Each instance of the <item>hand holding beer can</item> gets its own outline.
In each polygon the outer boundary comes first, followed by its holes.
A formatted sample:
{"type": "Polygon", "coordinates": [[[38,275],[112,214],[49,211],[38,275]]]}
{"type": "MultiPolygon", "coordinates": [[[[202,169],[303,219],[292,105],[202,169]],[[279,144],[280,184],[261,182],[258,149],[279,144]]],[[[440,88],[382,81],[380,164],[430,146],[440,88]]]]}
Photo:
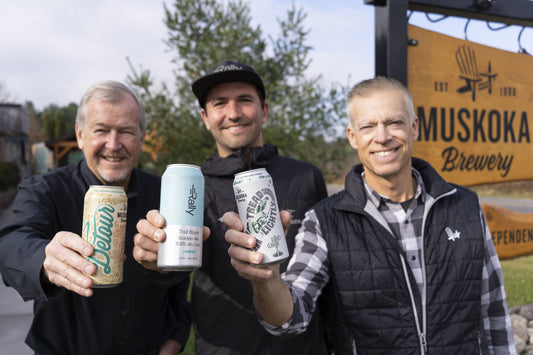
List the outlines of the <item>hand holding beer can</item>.
{"type": "Polygon", "coordinates": [[[96,275],[90,276],[93,280],[93,288],[104,288],[113,287],[121,283],[123,279],[124,250],[127,215],[127,204],[128,200],[123,188],[115,186],[91,185],[84,198],[84,209],[82,231],[82,237],[93,246],[94,250],[93,254],[86,258],[96,265],[96,275]]]}
{"type": "Polygon", "coordinates": [[[277,201],[272,179],[264,167],[236,174],[233,185],[235,196],[240,217],[244,225],[245,233],[253,235],[256,239],[256,245],[252,250],[260,252],[264,255],[261,265],[272,265],[281,263],[289,257],[289,253],[281,220],[279,207],[277,201]]]}
{"type": "Polygon", "coordinates": [[[172,164],[167,166],[162,178],[160,205],[160,212],[165,219],[166,240],[159,244],[157,264],[163,271],[190,271],[202,266],[203,225],[204,201],[204,178],[199,166],[184,164],[172,164]]]}

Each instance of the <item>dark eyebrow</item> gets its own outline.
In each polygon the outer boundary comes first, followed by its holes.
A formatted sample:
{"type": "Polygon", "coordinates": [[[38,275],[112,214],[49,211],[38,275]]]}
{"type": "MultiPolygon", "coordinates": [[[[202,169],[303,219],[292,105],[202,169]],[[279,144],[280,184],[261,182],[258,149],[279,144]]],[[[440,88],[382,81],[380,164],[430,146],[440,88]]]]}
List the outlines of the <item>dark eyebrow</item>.
{"type": "Polygon", "coordinates": [[[254,97],[254,95],[250,94],[241,94],[243,95],[239,95],[238,98],[249,98],[253,99],[254,97]]]}
{"type": "MultiPolygon", "coordinates": [[[[219,97],[215,97],[209,100],[209,102],[230,100],[229,99],[229,98],[225,96],[217,96],[219,97]]],[[[250,94],[242,94],[237,96],[237,99],[243,99],[247,98],[252,99],[254,98],[254,95],[250,94]]]]}

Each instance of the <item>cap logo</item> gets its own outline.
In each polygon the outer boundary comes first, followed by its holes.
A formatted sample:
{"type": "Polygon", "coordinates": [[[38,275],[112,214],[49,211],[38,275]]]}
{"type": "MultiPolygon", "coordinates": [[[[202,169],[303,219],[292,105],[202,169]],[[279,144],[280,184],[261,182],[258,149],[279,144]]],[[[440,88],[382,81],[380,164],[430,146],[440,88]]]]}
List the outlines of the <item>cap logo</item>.
{"type": "Polygon", "coordinates": [[[232,64],[230,65],[223,65],[218,67],[214,70],[215,74],[217,72],[221,72],[238,70],[242,70],[243,69],[239,66],[232,64]]]}

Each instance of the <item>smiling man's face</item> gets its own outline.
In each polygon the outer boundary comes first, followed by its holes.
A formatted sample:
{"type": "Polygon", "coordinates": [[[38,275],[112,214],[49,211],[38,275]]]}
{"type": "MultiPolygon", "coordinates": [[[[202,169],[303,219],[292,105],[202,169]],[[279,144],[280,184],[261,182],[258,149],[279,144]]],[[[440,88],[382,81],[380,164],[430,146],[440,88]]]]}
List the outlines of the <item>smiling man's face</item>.
{"type": "Polygon", "coordinates": [[[418,136],[418,118],[410,116],[405,95],[401,90],[392,88],[383,90],[379,90],[366,97],[355,97],[352,106],[352,116],[354,121],[351,127],[347,127],[347,136],[353,148],[358,150],[359,158],[364,167],[365,178],[370,185],[382,183],[382,178],[392,183],[398,179],[405,179],[411,177],[411,159],[413,152],[413,142],[418,136]]]}
{"type": "Polygon", "coordinates": [[[78,145],[83,151],[88,166],[102,184],[127,187],[133,169],[136,165],[143,146],[145,136],[140,127],[139,110],[135,100],[131,96],[124,94],[122,99],[115,103],[98,99],[94,99],[88,104],[86,117],[82,128],[76,125],[76,133],[78,145]]]}
{"type": "Polygon", "coordinates": [[[217,85],[208,91],[205,102],[205,109],[201,110],[202,118],[206,127],[212,134],[216,142],[219,156],[225,157],[240,149],[263,145],[262,134],[262,126],[266,121],[268,113],[268,103],[262,104],[256,89],[254,86],[243,82],[229,82],[217,85]]]}

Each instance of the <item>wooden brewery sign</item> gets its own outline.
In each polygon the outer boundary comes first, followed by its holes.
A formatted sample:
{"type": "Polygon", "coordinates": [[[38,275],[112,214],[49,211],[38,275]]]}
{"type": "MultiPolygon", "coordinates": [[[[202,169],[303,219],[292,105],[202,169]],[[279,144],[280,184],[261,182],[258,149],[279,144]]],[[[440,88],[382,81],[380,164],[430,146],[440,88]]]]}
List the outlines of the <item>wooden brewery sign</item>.
{"type": "Polygon", "coordinates": [[[498,255],[500,259],[510,259],[520,256],[533,254],[533,213],[517,213],[501,207],[489,204],[483,204],[482,207],[492,234],[492,236],[498,255]]]}
{"type": "MultiPolygon", "coordinates": [[[[415,112],[419,120],[419,139],[414,145],[414,155],[430,162],[446,180],[467,186],[479,184],[533,179],[533,56],[509,52],[448,36],[409,25],[407,35],[418,43],[408,47],[408,86],[413,96],[415,112]]],[[[516,214],[509,211],[503,213],[500,207],[488,214],[488,205],[483,205],[497,251],[501,258],[510,258],[533,253],[533,213],[520,216],[518,223],[516,214]],[[495,232],[516,236],[515,230],[520,230],[520,238],[498,238],[495,232]]]]}

